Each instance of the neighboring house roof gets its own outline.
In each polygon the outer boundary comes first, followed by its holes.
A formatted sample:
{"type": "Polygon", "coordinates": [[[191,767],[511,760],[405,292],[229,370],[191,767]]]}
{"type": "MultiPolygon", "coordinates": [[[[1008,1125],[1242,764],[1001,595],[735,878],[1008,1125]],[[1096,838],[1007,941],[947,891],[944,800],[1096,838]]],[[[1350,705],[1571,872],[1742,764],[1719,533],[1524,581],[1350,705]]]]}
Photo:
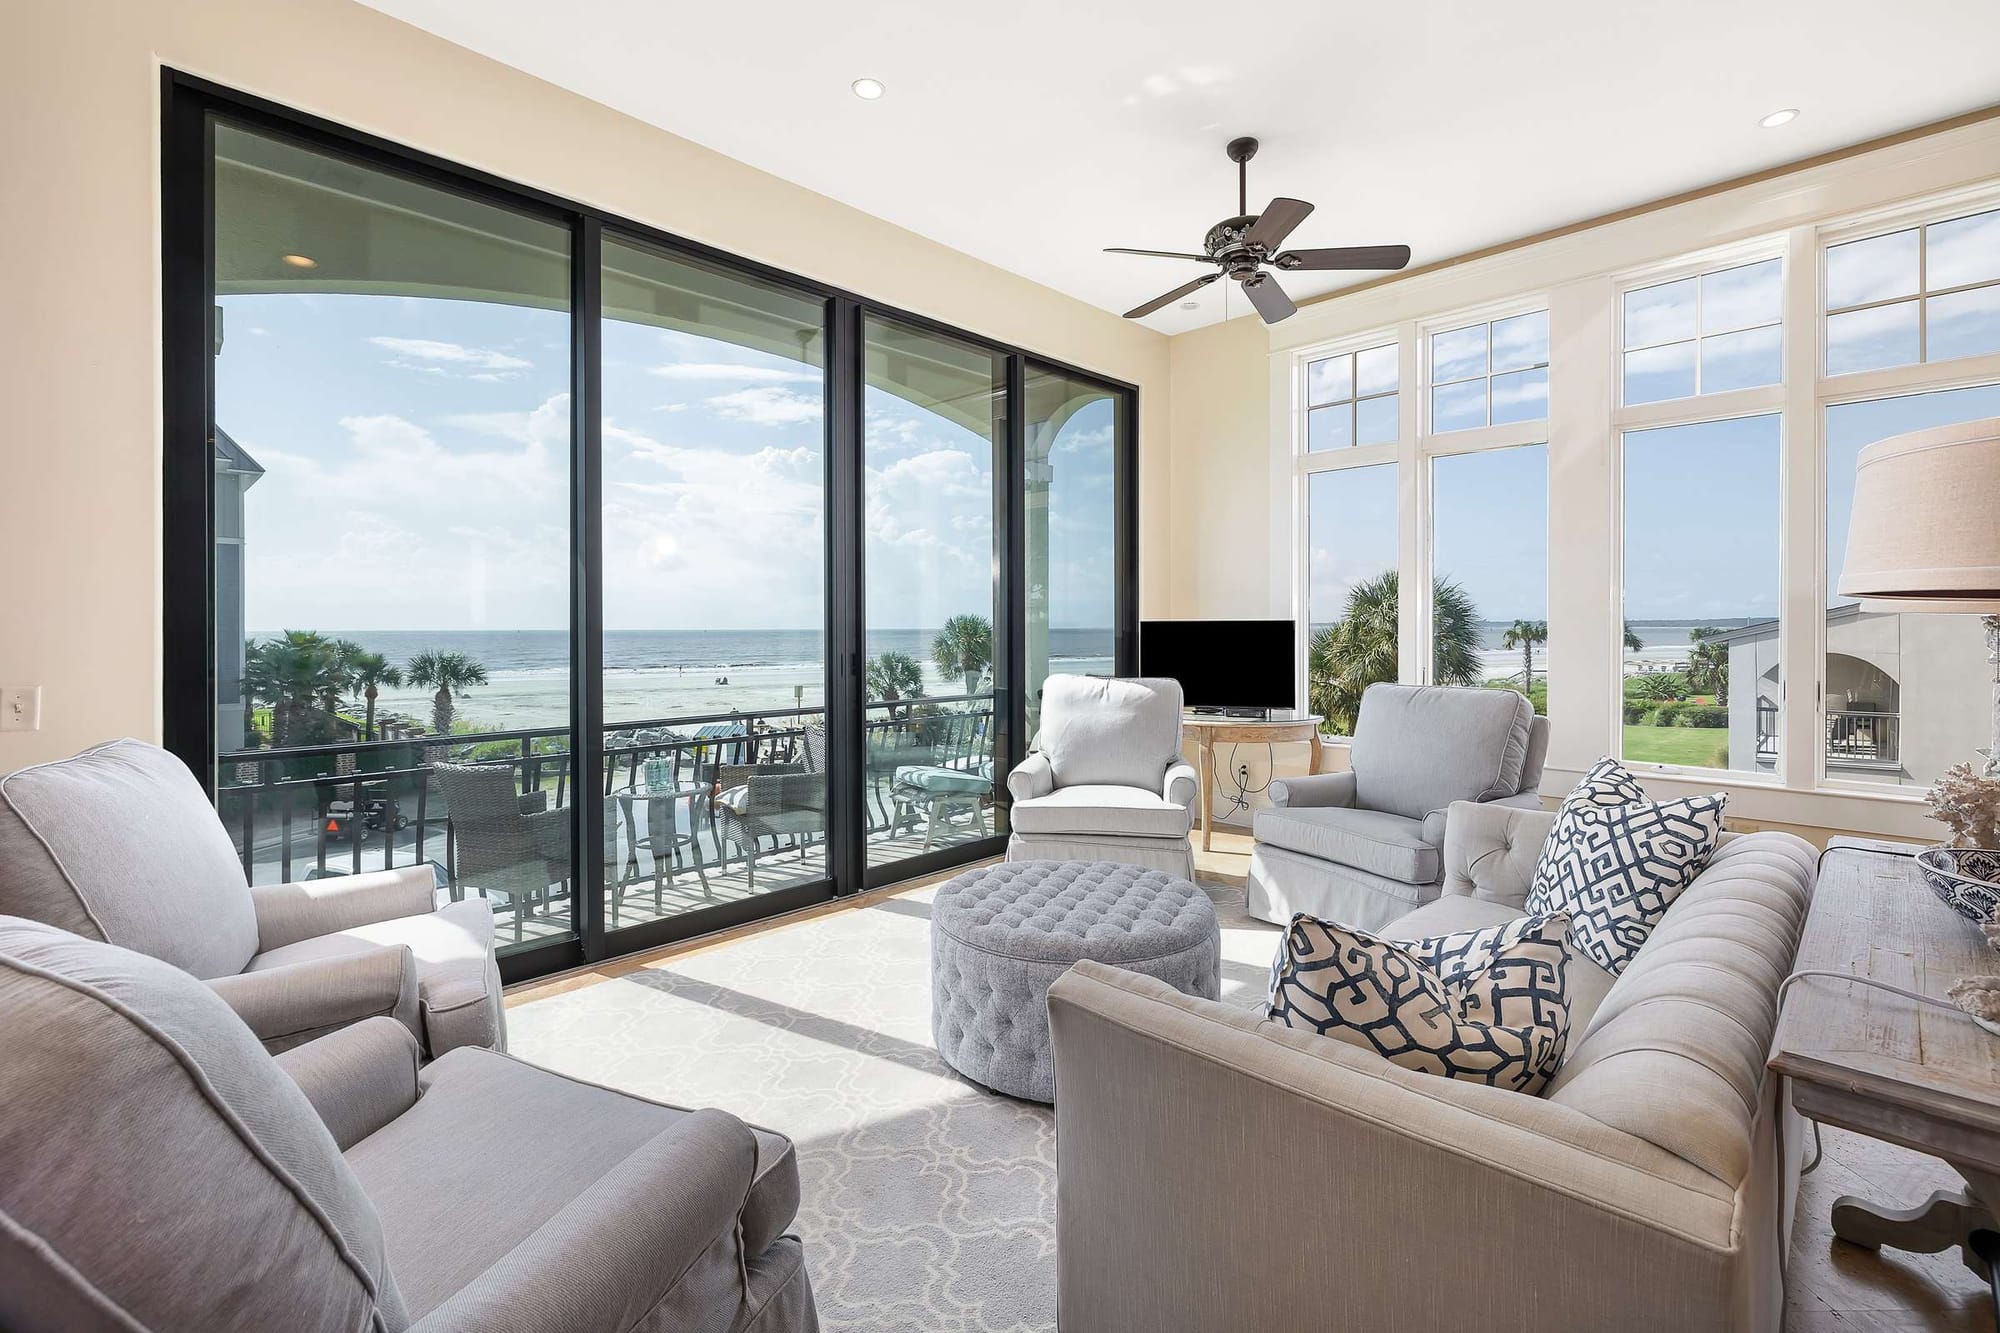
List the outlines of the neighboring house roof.
{"type": "MultiPolygon", "coordinates": [[[[1777,638],[1780,622],[1774,619],[1754,623],[1708,636],[1711,642],[1734,643],[1747,643],[1777,638]]],[[[1862,612],[1859,602],[1828,609],[1825,614],[1827,623],[1833,625],[1856,619],[1862,612]]]]}
{"type": "Polygon", "coordinates": [[[225,431],[217,425],[213,433],[216,461],[230,471],[260,476],[266,471],[248,452],[225,431]]]}

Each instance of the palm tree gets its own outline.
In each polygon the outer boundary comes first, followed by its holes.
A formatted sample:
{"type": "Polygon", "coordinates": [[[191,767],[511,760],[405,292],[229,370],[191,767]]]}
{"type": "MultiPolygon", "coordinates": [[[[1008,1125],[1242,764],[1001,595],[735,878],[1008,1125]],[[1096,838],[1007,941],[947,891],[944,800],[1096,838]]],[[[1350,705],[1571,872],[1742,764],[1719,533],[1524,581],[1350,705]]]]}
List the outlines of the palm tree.
{"type": "Polygon", "coordinates": [[[1690,629],[1690,649],[1686,679],[1693,692],[1712,694],[1717,705],[1727,705],[1729,662],[1727,646],[1717,640],[1724,631],[1712,626],[1695,626],[1690,629]]]}
{"type": "Polygon", "coordinates": [[[357,650],[347,660],[352,688],[361,689],[365,703],[364,740],[374,740],[375,718],[379,688],[383,686],[401,686],[403,679],[401,670],[390,664],[382,654],[357,650]]]}
{"type": "Polygon", "coordinates": [[[323,729],[314,725],[313,714],[317,709],[331,714],[344,690],[344,669],[334,644],[315,632],[290,630],[270,641],[246,643],[245,682],[252,698],[272,708],[272,747],[311,743],[323,729]]]}
{"type": "Polygon", "coordinates": [[[1535,646],[1546,643],[1548,638],[1548,627],[1546,621],[1515,620],[1503,635],[1502,644],[1505,648],[1521,647],[1523,654],[1523,691],[1531,690],[1533,673],[1533,651],[1535,646]]]}
{"type": "MultiPolygon", "coordinates": [[[[1323,715],[1333,731],[1351,735],[1362,695],[1369,684],[1397,679],[1399,574],[1392,570],[1350,588],[1342,620],[1315,633],[1309,645],[1308,672],[1312,710],[1323,715]]],[[[1481,676],[1476,609],[1460,584],[1438,579],[1433,590],[1433,679],[1440,684],[1469,685],[1481,676]]]]}
{"type": "Polygon", "coordinates": [[[427,651],[414,656],[403,670],[404,680],[416,687],[436,690],[433,699],[433,731],[440,736],[450,736],[454,713],[453,696],[463,697],[467,690],[488,683],[484,666],[462,653],[427,651]]]}
{"type": "Polygon", "coordinates": [[[949,617],[932,641],[933,660],[947,679],[957,675],[963,678],[967,694],[977,693],[980,674],[993,662],[993,632],[991,623],[985,617],[974,614],[963,614],[949,617]]]}
{"type": "Polygon", "coordinates": [[[892,719],[898,715],[898,709],[893,706],[897,700],[922,698],[924,693],[922,666],[911,656],[897,652],[888,652],[868,660],[865,669],[866,688],[871,701],[887,702],[892,705],[887,711],[892,719]]]}
{"type": "Polygon", "coordinates": [[[1623,623],[1623,635],[1624,647],[1630,651],[1639,651],[1643,649],[1644,643],[1632,627],[1629,620],[1623,623]]]}

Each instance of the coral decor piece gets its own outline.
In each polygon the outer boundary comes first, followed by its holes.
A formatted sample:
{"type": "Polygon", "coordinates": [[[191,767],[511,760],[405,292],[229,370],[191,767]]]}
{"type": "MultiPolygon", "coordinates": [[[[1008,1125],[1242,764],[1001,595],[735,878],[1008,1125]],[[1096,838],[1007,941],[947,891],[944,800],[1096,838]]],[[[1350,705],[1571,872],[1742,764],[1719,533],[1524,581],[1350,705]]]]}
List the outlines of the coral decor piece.
{"type": "Polygon", "coordinates": [[[2000,848],[2000,779],[1978,774],[1970,763],[1960,763],[1947,770],[1929,790],[1927,795],[1934,816],[1953,831],[1954,836],[1947,845],[1959,848],[2000,848]]]}
{"type": "Polygon", "coordinates": [[[1954,1004],[1989,1030],[2000,1032],[2000,976],[1974,976],[1965,978],[1953,984],[1948,993],[1954,1004]]]}

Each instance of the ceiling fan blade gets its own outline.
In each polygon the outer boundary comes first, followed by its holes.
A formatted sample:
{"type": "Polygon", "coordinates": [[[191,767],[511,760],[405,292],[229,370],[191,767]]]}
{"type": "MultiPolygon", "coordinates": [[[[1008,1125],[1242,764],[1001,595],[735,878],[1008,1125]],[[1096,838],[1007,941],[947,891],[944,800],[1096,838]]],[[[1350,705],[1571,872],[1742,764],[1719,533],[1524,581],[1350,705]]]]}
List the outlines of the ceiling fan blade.
{"type": "Polygon", "coordinates": [[[1130,319],[1142,318],[1219,279],[1222,275],[1218,272],[1205,275],[1164,294],[1125,313],[1124,317],[1130,319]]]}
{"type": "Polygon", "coordinates": [[[1287,251],[1278,255],[1272,262],[1285,271],[1312,270],[1396,270],[1404,268],[1410,261],[1412,250],[1406,245],[1326,248],[1287,251]]]}
{"type": "Polygon", "coordinates": [[[1193,260],[1203,262],[1213,262],[1208,255],[1180,252],[1170,252],[1154,250],[1117,247],[1109,247],[1103,252],[1193,260]]]}
{"type": "Polygon", "coordinates": [[[1280,197],[1272,200],[1243,238],[1244,244],[1264,246],[1267,250],[1274,249],[1313,211],[1314,205],[1304,201],[1280,197]]]}
{"type": "Polygon", "coordinates": [[[1277,323],[1296,313],[1298,308],[1279,285],[1267,274],[1260,272],[1243,280],[1242,285],[1246,295],[1267,324],[1277,323]]]}

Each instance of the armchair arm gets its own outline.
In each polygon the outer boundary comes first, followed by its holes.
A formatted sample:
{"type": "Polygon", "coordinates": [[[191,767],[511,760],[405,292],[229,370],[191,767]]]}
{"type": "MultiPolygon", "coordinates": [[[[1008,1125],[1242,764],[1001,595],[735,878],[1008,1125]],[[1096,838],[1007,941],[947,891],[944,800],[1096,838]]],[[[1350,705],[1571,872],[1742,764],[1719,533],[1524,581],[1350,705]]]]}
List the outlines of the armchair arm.
{"type": "Polygon", "coordinates": [[[1485,804],[1537,811],[1542,811],[1548,808],[1537,791],[1529,790],[1515,795],[1496,799],[1485,804]]]}
{"type": "Polygon", "coordinates": [[[1180,760],[1166,770],[1163,787],[1164,798],[1169,802],[1190,809],[1200,792],[1200,780],[1198,771],[1193,764],[1180,760]]]}
{"type": "Polygon", "coordinates": [[[1032,752],[1007,775],[1007,786],[1012,799],[1022,801],[1049,795],[1055,790],[1052,763],[1044,753],[1032,752]]]}
{"type": "Polygon", "coordinates": [[[1352,807],[1355,799],[1356,777],[1352,771],[1271,780],[1268,795],[1275,806],[1292,808],[1325,807],[1352,807]]]}
{"type": "Polygon", "coordinates": [[[434,910],[435,874],[427,864],[306,882],[251,887],[251,895],[259,936],[259,951],[268,952],[303,940],[395,918],[429,913],[434,910]]]}
{"type": "Polygon", "coordinates": [[[419,1048],[408,1028],[390,1018],[376,1016],[340,1029],[280,1053],[275,1061],[300,1087],[331,1132],[342,1152],[411,1109],[418,1097],[419,1048]]]}
{"type": "Polygon", "coordinates": [[[541,813],[548,809],[548,795],[545,791],[538,789],[521,795],[517,799],[517,811],[523,815],[531,815],[541,813]]]}
{"type": "Polygon", "coordinates": [[[1158,980],[1084,961],[1056,981],[1048,994],[1060,1114],[1057,1126],[1059,1323],[1100,1333],[1289,1326],[1301,1310],[1324,1306],[1326,1273],[1342,1273],[1342,1321],[1357,1327],[1621,1328],[1632,1333],[1733,1326],[1731,1284],[1744,1278],[1731,1194],[1681,1159],[1558,1103],[1396,1067],[1369,1050],[1266,1023],[1253,1011],[1179,995],[1158,980]],[[1559,1235],[1586,1282],[1521,1281],[1516,1235],[1559,1235]],[[1333,1164],[1326,1170],[1244,1173],[1217,1143],[1280,1144],[1294,1161],[1333,1164]],[[1260,1249],[1240,1243],[1283,1217],[1287,1244],[1260,1249]],[[1451,1282],[1413,1282],[1412,1273],[1447,1255],[1451,1282]],[[1475,1233],[1464,1225],[1468,1207],[1482,1219],[1475,1233]]]}
{"type": "Polygon", "coordinates": [[[412,1333],[588,1333],[642,1327],[685,1329],[718,1327],[715,1312],[735,1309],[742,1298],[742,1261],[739,1216],[754,1179],[756,1142],[747,1125],[724,1112],[701,1109],[647,1142],[517,1244],[501,1262],[478,1276],[410,1327],[412,1333]],[[590,1274],[588,1282],[548,1281],[548,1274],[590,1274]]]}
{"type": "Polygon", "coordinates": [[[297,1046],[327,1031],[378,1015],[393,1017],[414,1033],[419,1024],[416,970],[412,951],[405,945],[383,945],[209,980],[205,983],[233,1009],[271,1051],[297,1046]]]}

